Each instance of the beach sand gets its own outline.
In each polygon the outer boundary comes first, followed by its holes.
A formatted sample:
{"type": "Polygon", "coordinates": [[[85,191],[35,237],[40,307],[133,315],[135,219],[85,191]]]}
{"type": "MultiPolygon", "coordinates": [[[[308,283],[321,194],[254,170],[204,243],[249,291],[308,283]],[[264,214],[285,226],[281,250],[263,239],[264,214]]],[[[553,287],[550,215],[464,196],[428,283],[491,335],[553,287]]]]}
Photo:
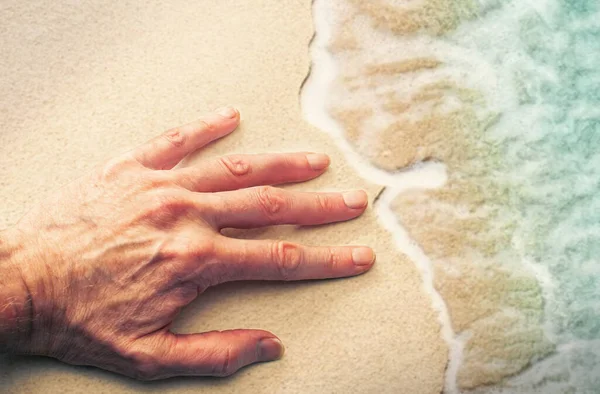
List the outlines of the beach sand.
{"type": "MultiPolygon", "coordinates": [[[[310,0],[284,2],[275,0],[200,2],[121,1],[108,4],[95,1],[28,2],[5,0],[0,7],[0,45],[3,49],[0,80],[2,117],[0,176],[1,189],[0,228],[15,223],[33,202],[85,172],[101,161],[139,144],[166,129],[195,119],[203,112],[225,104],[235,105],[242,113],[242,126],[234,135],[210,147],[203,155],[246,152],[323,151],[332,156],[332,169],[318,180],[293,187],[305,190],[342,190],[365,187],[373,200],[381,188],[360,178],[328,134],[309,125],[301,116],[300,89],[310,69],[309,44],[314,33],[310,0]]],[[[309,244],[371,244],[376,250],[379,262],[370,273],[353,279],[291,284],[233,284],[210,290],[184,311],[175,328],[180,332],[191,332],[245,327],[271,330],[282,339],[288,349],[283,360],[247,368],[228,379],[185,378],[162,382],[142,383],[90,368],[67,366],[53,360],[37,358],[14,358],[0,363],[0,391],[11,393],[121,393],[125,392],[314,393],[439,393],[442,389],[449,350],[440,333],[440,319],[415,264],[397,250],[392,237],[370,209],[362,218],[348,223],[309,229],[276,228],[247,235],[286,239],[309,244]]]]}

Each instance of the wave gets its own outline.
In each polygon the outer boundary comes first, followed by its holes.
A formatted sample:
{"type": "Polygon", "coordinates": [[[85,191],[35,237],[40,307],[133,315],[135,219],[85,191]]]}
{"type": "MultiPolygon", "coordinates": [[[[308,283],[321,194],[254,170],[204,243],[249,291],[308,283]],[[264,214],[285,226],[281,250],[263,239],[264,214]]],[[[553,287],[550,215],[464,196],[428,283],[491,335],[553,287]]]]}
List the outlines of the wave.
{"type": "MultiPolygon", "coordinates": [[[[427,179],[412,184],[387,201],[399,224],[424,252],[431,266],[434,293],[442,297],[448,316],[449,347],[461,349],[451,352],[447,391],[459,390],[524,392],[551,384],[552,390],[570,389],[581,392],[600,385],[586,371],[596,371],[598,364],[590,360],[589,350],[600,338],[598,259],[600,244],[600,155],[594,152],[600,137],[600,74],[596,71],[600,58],[600,6],[597,2],[546,0],[527,4],[515,1],[452,1],[448,0],[388,1],[339,0],[315,3],[315,12],[324,14],[331,32],[325,48],[335,65],[336,73],[327,87],[323,105],[353,151],[381,171],[391,175],[434,163],[445,166],[445,183],[432,187],[427,179]],[[583,341],[590,346],[575,346],[583,341]]],[[[312,69],[321,66],[316,58],[312,69]]]]}

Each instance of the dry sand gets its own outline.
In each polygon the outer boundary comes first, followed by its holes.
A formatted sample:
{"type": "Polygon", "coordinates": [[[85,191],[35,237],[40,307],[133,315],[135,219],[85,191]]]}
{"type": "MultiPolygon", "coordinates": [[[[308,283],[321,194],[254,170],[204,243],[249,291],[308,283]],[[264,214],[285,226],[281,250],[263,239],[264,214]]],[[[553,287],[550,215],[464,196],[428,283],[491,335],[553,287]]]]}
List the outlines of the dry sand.
{"type": "MultiPolygon", "coordinates": [[[[310,0],[284,2],[279,0],[199,2],[120,1],[108,3],[96,1],[30,1],[4,0],[0,6],[1,89],[0,176],[1,187],[0,228],[14,223],[35,200],[81,174],[103,159],[133,147],[165,129],[196,118],[203,111],[228,103],[239,107],[244,123],[237,133],[203,154],[301,150],[328,151],[334,165],[325,177],[297,187],[308,190],[366,188],[373,199],[379,188],[359,178],[327,134],[308,125],[301,116],[299,89],[309,70],[309,45],[313,32],[310,0]]],[[[182,314],[176,328],[184,332],[244,327],[269,329],[281,337],[288,349],[282,361],[248,368],[229,379],[175,379],[165,382],[142,383],[93,369],[67,366],[53,360],[26,358],[12,359],[0,365],[0,391],[14,393],[224,392],[279,393],[304,392],[439,393],[442,388],[448,350],[440,335],[440,324],[415,265],[397,250],[389,233],[382,228],[372,210],[354,222],[314,229],[272,229],[254,234],[261,237],[278,237],[311,244],[370,244],[376,248],[379,262],[370,273],[354,279],[294,284],[247,284],[211,289],[182,314]]]]}

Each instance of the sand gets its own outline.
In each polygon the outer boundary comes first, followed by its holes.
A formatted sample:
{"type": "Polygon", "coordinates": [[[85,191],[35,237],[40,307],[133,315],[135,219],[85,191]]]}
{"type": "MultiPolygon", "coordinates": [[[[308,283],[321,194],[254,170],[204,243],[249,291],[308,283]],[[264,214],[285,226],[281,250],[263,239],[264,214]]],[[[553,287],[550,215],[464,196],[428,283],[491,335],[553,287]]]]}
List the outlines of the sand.
{"type": "MultiPolygon", "coordinates": [[[[224,104],[235,104],[242,113],[242,126],[235,135],[212,146],[203,156],[235,152],[324,151],[332,155],[332,169],[320,179],[293,187],[305,190],[342,190],[360,187],[367,189],[372,201],[381,188],[359,177],[327,133],[311,126],[302,118],[299,95],[301,86],[309,71],[309,44],[314,32],[310,0],[283,2],[278,0],[201,2],[191,5],[184,1],[129,1],[105,3],[91,1],[67,2],[5,0],[0,7],[1,88],[0,177],[1,187],[0,228],[15,223],[33,202],[80,175],[100,161],[132,147],[167,128],[195,119],[201,113],[224,104]]],[[[371,210],[360,219],[343,224],[307,229],[278,228],[255,232],[252,236],[283,238],[309,244],[371,244],[376,250],[379,262],[370,273],[353,279],[291,284],[234,284],[210,290],[184,311],[175,328],[187,332],[244,327],[270,329],[288,346],[286,356],[281,361],[248,368],[229,379],[176,378],[165,382],[142,383],[90,368],[68,366],[52,360],[37,358],[13,358],[0,364],[0,391],[12,393],[39,393],[213,392],[290,393],[295,392],[440,393],[449,351],[441,336],[439,319],[415,264],[399,252],[390,233],[379,222],[376,213],[371,210]]]]}

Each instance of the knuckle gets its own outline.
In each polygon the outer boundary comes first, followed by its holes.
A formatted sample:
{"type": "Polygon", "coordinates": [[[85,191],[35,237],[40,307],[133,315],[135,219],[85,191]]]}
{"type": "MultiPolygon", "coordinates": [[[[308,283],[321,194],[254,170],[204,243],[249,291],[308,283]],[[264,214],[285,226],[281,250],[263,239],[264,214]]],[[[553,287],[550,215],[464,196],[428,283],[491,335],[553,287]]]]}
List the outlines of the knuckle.
{"type": "Polygon", "coordinates": [[[214,242],[210,235],[206,237],[196,237],[192,235],[188,236],[177,236],[160,251],[160,256],[154,257],[168,263],[161,265],[161,269],[164,274],[164,278],[179,285],[186,283],[195,283],[197,294],[202,291],[211,286],[222,282],[217,281],[222,277],[229,274],[224,268],[223,264],[211,264],[216,261],[214,250],[214,242]]]}
{"type": "Polygon", "coordinates": [[[152,220],[163,223],[170,222],[175,218],[183,215],[189,208],[189,204],[186,200],[175,194],[171,193],[156,193],[153,197],[152,201],[146,212],[146,216],[150,217],[152,220]]]}
{"type": "Polygon", "coordinates": [[[327,267],[330,271],[335,272],[340,266],[340,262],[339,255],[335,253],[334,249],[328,248],[325,261],[326,269],[327,267]]]}
{"type": "Polygon", "coordinates": [[[174,147],[180,147],[186,144],[186,133],[180,128],[175,128],[170,130],[169,130],[162,134],[163,138],[174,147]]]}
{"type": "Polygon", "coordinates": [[[272,258],[276,265],[280,275],[283,280],[290,280],[293,273],[300,265],[302,261],[302,252],[299,246],[292,243],[282,241],[278,241],[273,243],[271,250],[272,258]]]}
{"type": "Polygon", "coordinates": [[[215,376],[224,377],[229,376],[236,372],[237,368],[233,358],[233,353],[229,347],[228,347],[220,360],[213,364],[212,370],[212,374],[215,376]]]}
{"type": "Polygon", "coordinates": [[[256,195],[257,201],[259,206],[263,212],[268,217],[272,218],[278,215],[282,211],[284,210],[287,204],[287,199],[283,194],[281,190],[271,186],[264,186],[257,188],[256,195]]]}
{"type": "Polygon", "coordinates": [[[331,197],[324,195],[320,194],[316,194],[315,199],[317,208],[319,212],[326,213],[332,212],[336,210],[336,204],[331,197]]]}
{"type": "Polygon", "coordinates": [[[211,123],[205,120],[201,119],[198,123],[198,130],[203,133],[211,133],[215,131],[215,126],[211,123]]]}
{"type": "Polygon", "coordinates": [[[250,164],[248,160],[242,156],[226,156],[219,159],[221,164],[227,171],[229,173],[235,177],[237,177],[249,174],[251,172],[251,168],[250,164]]]}
{"type": "Polygon", "coordinates": [[[148,190],[159,189],[173,184],[172,179],[168,176],[169,172],[165,171],[159,171],[151,171],[144,175],[142,183],[144,188],[148,190]]]}
{"type": "Polygon", "coordinates": [[[181,248],[181,252],[184,257],[190,258],[196,261],[199,260],[207,260],[214,256],[214,244],[213,240],[207,237],[203,237],[201,243],[197,240],[187,240],[181,248]]]}
{"type": "Polygon", "coordinates": [[[100,169],[100,179],[107,181],[113,181],[128,167],[129,163],[128,161],[121,158],[114,158],[107,161],[100,169]]]}
{"type": "Polygon", "coordinates": [[[158,213],[174,213],[179,205],[178,199],[173,196],[169,194],[164,193],[159,195],[155,197],[155,201],[151,212],[158,213]]]}

